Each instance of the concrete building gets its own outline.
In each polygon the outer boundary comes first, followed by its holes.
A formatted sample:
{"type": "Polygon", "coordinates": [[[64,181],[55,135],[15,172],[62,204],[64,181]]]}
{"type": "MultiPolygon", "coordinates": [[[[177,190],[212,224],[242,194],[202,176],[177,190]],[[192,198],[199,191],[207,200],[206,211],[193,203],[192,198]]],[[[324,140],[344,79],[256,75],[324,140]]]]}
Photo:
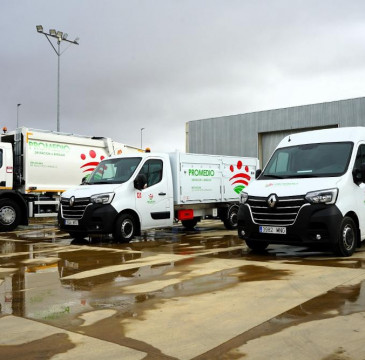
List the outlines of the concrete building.
{"type": "Polygon", "coordinates": [[[234,155],[256,157],[260,159],[261,166],[267,162],[280,140],[287,135],[298,132],[334,127],[365,126],[365,97],[317,104],[264,111],[199,120],[187,122],[186,127],[186,151],[191,153],[234,155]]]}

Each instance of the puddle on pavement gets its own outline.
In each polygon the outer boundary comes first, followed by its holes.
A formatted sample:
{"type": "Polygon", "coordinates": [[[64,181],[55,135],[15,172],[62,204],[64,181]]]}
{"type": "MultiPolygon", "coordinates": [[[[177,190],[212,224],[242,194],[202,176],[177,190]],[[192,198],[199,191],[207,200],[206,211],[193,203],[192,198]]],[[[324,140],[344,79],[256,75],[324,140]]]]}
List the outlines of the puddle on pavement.
{"type": "Polygon", "coordinates": [[[245,259],[253,261],[266,262],[279,262],[283,264],[302,265],[311,266],[309,265],[318,266],[339,267],[356,269],[365,268],[365,259],[363,256],[365,253],[365,245],[356,251],[355,254],[350,257],[337,257],[325,247],[311,248],[300,246],[278,245],[271,245],[269,248],[263,251],[257,252],[246,249],[242,251],[242,259],[245,259]]]}
{"type": "Polygon", "coordinates": [[[59,333],[48,336],[44,338],[29,342],[24,344],[10,345],[0,345],[0,358],[3,359],[20,360],[29,359],[41,359],[45,360],[50,359],[59,354],[65,353],[70,350],[77,346],[70,340],[68,334],[59,333]]]}
{"type": "MultiPolygon", "coordinates": [[[[355,256],[346,259],[326,258],[326,252],[311,252],[303,248],[275,247],[263,254],[252,254],[245,249],[244,242],[238,238],[234,232],[226,232],[221,236],[217,236],[217,229],[222,232],[222,227],[214,226],[187,232],[181,227],[174,227],[172,231],[162,230],[150,231],[128,244],[115,243],[108,237],[99,237],[77,241],[54,229],[51,224],[37,228],[33,227],[23,232],[10,233],[0,239],[0,268],[14,269],[9,272],[0,273],[0,312],[31,318],[69,329],[80,328],[83,322],[78,315],[96,310],[107,309],[114,309],[118,312],[111,319],[102,320],[106,327],[109,321],[115,321],[119,323],[121,319],[128,317],[143,317],[144,310],[153,308],[157,304],[174,297],[185,297],[205,293],[213,293],[235,285],[239,282],[285,279],[291,273],[284,270],[268,270],[265,266],[243,266],[239,268],[181,280],[181,276],[192,271],[190,266],[203,264],[213,258],[237,258],[264,262],[277,261],[295,264],[363,268],[365,260],[359,259],[355,256]],[[175,263],[169,262],[89,277],[81,280],[60,280],[60,278],[86,271],[117,265],[128,264],[131,260],[161,254],[170,254],[183,255],[200,254],[208,250],[212,252],[200,257],[189,258],[175,263]],[[172,282],[158,290],[139,293],[126,293],[122,290],[126,286],[162,280],[172,282]],[[222,252],[214,252],[215,249],[228,249],[222,252]],[[25,253],[17,256],[10,256],[15,253],[25,253]],[[62,250],[57,250],[63,245],[68,245],[62,250]],[[137,253],[127,252],[131,250],[141,252],[137,253]],[[235,250],[229,249],[239,247],[235,250]]],[[[279,331],[284,328],[325,316],[333,316],[365,310],[365,287],[362,283],[361,287],[338,288],[328,293],[286,313],[243,335],[240,339],[242,344],[250,339],[279,331]]],[[[85,326],[81,331],[104,332],[104,327],[85,326]]]]}
{"type": "Polygon", "coordinates": [[[339,316],[344,316],[356,313],[365,312],[365,280],[362,283],[348,286],[339,286],[296,307],[266,322],[261,324],[218,347],[213,349],[201,356],[194,358],[197,359],[225,358],[224,355],[233,354],[235,350],[252,340],[263,337],[272,335],[291,327],[300,325],[308,322],[333,318],[339,316]]]}

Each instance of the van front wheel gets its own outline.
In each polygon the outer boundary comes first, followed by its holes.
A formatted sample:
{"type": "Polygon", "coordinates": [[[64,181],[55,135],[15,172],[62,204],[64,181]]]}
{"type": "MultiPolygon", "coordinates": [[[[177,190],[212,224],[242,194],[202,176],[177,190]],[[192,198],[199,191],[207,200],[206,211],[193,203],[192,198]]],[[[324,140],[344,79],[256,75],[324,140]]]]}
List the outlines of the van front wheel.
{"type": "Polygon", "coordinates": [[[344,217],[341,223],[340,229],[338,235],[336,243],[334,245],[334,252],[337,256],[348,257],[352,255],[355,252],[357,244],[357,231],[356,226],[353,220],[349,217],[344,217]]]}
{"type": "Polygon", "coordinates": [[[128,214],[123,214],[121,215],[120,215],[116,222],[115,229],[113,235],[115,240],[118,241],[126,243],[130,242],[133,238],[136,232],[136,221],[134,217],[132,215],[128,214]]]}

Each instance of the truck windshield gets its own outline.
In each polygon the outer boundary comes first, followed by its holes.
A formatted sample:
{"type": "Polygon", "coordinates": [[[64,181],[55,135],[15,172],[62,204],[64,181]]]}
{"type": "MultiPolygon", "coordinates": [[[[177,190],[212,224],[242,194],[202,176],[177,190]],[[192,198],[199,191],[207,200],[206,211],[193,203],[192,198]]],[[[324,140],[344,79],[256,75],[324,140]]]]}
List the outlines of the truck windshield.
{"type": "Polygon", "coordinates": [[[271,179],[296,178],[325,177],[332,177],[339,176],[345,173],[347,169],[352,151],[353,146],[353,142],[338,142],[334,143],[326,143],[308,144],[282,148],[277,149],[271,158],[258,180],[271,179]]]}
{"type": "Polygon", "coordinates": [[[141,157],[129,157],[127,158],[114,158],[105,160],[99,163],[88,179],[86,180],[85,184],[119,184],[128,181],[141,161],[141,157]]]}

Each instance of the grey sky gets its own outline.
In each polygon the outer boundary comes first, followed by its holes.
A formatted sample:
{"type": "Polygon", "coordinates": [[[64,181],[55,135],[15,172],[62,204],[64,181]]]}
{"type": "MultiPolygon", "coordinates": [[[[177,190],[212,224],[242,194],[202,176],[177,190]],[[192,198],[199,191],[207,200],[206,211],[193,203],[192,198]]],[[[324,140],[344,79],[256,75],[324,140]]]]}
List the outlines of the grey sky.
{"type": "Polygon", "coordinates": [[[52,28],[68,33],[71,40],[80,36],[80,45],[68,48],[61,57],[61,131],[93,136],[108,136],[117,141],[140,147],[140,128],[144,127],[142,147],[149,146],[155,151],[185,150],[185,123],[191,120],[364,96],[365,78],[365,2],[361,0],[275,0],[269,1],[251,0],[128,0],[65,0],[61,2],[46,0],[0,0],[0,41],[1,45],[0,66],[0,125],[13,129],[16,125],[16,105],[20,102],[19,125],[42,129],[56,130],[57,57],[45,37],[36,32],[36,25],[43,25],[45,32],[52,28]]]}

